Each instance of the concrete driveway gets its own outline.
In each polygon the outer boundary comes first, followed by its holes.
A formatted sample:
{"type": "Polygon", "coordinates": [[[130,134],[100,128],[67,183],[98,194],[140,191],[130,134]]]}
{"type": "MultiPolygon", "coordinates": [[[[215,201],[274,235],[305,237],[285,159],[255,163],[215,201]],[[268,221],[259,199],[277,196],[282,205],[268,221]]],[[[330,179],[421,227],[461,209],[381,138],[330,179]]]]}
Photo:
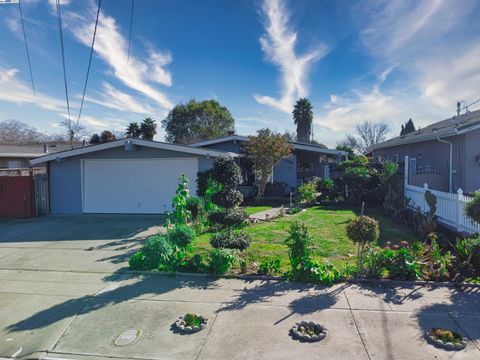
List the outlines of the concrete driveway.
{"type": "Polygon", "coordinates": [[[252,359],[480,359],[480,289],[454,289],[443,287],[404,286],[400,287],[375,287],[341,284],[328,288],[276,281],[226,279],[198,276],[135,275],[122,270],[128,255],[137,248],[142,238],[159,230],[157,218],[138,216],[87,216],[76,217],[48,217],[30,220],[0,221],[0,357],[36,359],[252,359]],[[425,343],[422,333],[436,326],[450,327],[468,336],[469,342],[466,350],[458,352],[445,352],[425,343]],[[311,319],[324,324],[329,330],[328,338],[318,343],[300,343],[288,337],[290,327],[299,319],[311,319]],[[178,316],[187,312],[196,312],[209,318],[207,329],[192,335],[184,336],[171,332],[171,326],[178,316]],[[121,345],[115,340],[128,329],[138,334],[129,344],[121,345]]]}

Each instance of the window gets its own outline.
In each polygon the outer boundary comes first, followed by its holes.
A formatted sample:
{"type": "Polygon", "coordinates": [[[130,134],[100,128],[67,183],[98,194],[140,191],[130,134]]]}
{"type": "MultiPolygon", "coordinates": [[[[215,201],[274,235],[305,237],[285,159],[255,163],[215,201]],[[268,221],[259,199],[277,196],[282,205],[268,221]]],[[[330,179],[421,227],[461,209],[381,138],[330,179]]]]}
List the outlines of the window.
{"type": "Polygon", "coordinates": [[[416,175],[417,173],[417,159],[415,158],[411,158],[410,161],[410,174],[412,175],[416,175]]]}
{"type": "Polygon", "coordinates": [[[399,154],[395,154],[393,157],[393,162],[394,162],[398,163],[399,161],[399,154]]]}
{"type": "Polygon", "coordinates": [[[8,168],[21,168],[21,161],[17,160],[9,160],[8,163],[8,168]]]}

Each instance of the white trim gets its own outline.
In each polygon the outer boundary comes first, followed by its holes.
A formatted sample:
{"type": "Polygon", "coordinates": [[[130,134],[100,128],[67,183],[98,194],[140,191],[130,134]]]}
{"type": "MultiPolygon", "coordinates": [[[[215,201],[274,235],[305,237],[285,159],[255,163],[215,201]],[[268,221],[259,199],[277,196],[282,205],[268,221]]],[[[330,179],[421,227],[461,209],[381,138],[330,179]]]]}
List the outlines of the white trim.
{"type": "Polygon", "coordinates": [[[39,157],[30,161],[31,165],[35,165],[46,162],[90,153],[109,149],[124,146],[129,141],[134,145],[180,152],[193,154],[197,155],[217,157],[228,155],[234,157],[238,157],[239,155],[235,153],[206,149],[199,149],[188,146],[152,141],[150,141],[132,138],[125,138],[127,139],[122,139],[103,144],[93,145],[55,153],[39,157]]]}
{"type": "MultiPolygon", "coordinates": [[[[290,142],[294,150],[302,150],[332,155],[346,155],[347,153],[341,150],[337,150],[325,148],[319,146],[294,142],[290,142]]],[[[245,136],[237,135],[229,135],[231,136],[222,137],[214,139],[204,141],[190,144],[187,146],[196,147],[202,147],[215,144],[231,141],[249,141],[249,137],[245,136]]]]}

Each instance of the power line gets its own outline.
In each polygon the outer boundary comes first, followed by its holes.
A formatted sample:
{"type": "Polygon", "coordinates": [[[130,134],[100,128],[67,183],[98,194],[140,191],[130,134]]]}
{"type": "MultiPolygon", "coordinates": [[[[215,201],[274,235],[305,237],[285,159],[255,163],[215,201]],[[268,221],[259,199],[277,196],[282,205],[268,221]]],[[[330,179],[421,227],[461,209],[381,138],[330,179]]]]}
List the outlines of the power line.
{"type": "Polygon", "coordinates": [[[475,104],[480,102],[480,99],[477,100],[471,103],[466,105],[459,110],[463,110],[467,109],[468,111],[468,107],[469,107],[475,104]]]}
{"type": "Polygon", "coordinates": [[[19,0],[18,3],[19,7],[20,17],[23,34],[25,47],[27,58],[30,75],[31,82],[34,95],[36,95],[35,87],[34,82],[32,69],[27,40],[24,24],[22,9],[21,5],[21,1],[19,0]]]}
{"type": "Polygon", "coordinates": [[[129,37],[128,45],[127,60],[127,65],[129,62],[130,52],[131,44],[132,28],[134,12],[134,8],[135,0],[131,0],[131,14],[130,18],[129,37]]]}
{"type": "Polygon", "coordinates": [[[77,126],[79,124],[83,108],[84,100],[86,92],[87,85],[89,77],[94,48],[96,38],[96,34],[98,25],[99,17],[101,6],[101,0],[98,1],[98,6],[97,10],[95,23],[92,41],[89,58],[86,75],[81,102],[78,116],[77,121],[77,126]]]}
{"type": "MultiPolygon", "coordinates": [[[[61,49],[62,61],[64,79],[64,83],[66,99],[68,118],[69,124],[71,124],[70,109],[68,91],[68,89],[66,71],[65,58],[64,43],[62,25],[61,15],[60,2],[59,0],[56,0],[56,6],[58,22],[59,31],[60,39],[60,45],[61,49]]],[[[70,136],[73,134],[69,134],[70,136]]]]}

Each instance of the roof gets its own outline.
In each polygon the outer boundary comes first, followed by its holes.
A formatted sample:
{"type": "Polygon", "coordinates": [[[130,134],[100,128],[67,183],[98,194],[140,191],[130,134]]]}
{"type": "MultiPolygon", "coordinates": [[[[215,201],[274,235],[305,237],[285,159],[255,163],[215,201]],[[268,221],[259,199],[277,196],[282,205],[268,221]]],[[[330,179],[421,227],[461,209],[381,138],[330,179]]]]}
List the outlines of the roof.
{"type": "MultiPolygon", "coordinates": [[[[46,154],[44,151],[44,147],[46,144],[48,153],[54,153],[71,149],[71,144],[67,143],[35,143],[37,144],[15,145],[0,145],[0,157],[17,158],[23,158],[30,159],[42,156],[46,154]]],[[[81,143],[75,143],[73,147],[77,147],[81,146],[81,143]]]]}
{"type": "MultiPolygon", "coordinates": [[[[312,144],[308,143],[295,142],[291,142],[293,150],[299,150],[315,152],[323,154],[332,155],[346,155],[345,151],[333,149],[329,149],[321,145],[312,144]]],[[[240,141],[244,142],[249,141],[249,137],[240,135],[227,135],[229,136],[220,137],[208,140],[198,142],[187,145],[193,147],[207,147],[210,145],[232,141],[240,141]]]]}
{"type": "Polygon", "coordinates": [[[154,141],[144,140],[133,138],[125,138],[106,143],[94,145],[90,145],[83,147],[64,151],[46,155],[36,158],[30,161],[32,165],[36,165],[42,163],[50,161],[55,161],[64,158],[72,157],[109,149],[128,145],[130,144],[152,148],[168,150],[199,155],[216,157],[228,155],[234,157],[238,157],[238,154],[215,150],[207,149],[198,149],[188,146],[154,141]]]}
{"type": "Polygon", "coordinates": [[[475,111],[452,117],[430,125],[424,128],[408,134],[396,137],[373,146],[369,151],[407,144],[432,140],[434,139],[454,136],[463,134],[480,128],[480,110],[475,111]]]}

